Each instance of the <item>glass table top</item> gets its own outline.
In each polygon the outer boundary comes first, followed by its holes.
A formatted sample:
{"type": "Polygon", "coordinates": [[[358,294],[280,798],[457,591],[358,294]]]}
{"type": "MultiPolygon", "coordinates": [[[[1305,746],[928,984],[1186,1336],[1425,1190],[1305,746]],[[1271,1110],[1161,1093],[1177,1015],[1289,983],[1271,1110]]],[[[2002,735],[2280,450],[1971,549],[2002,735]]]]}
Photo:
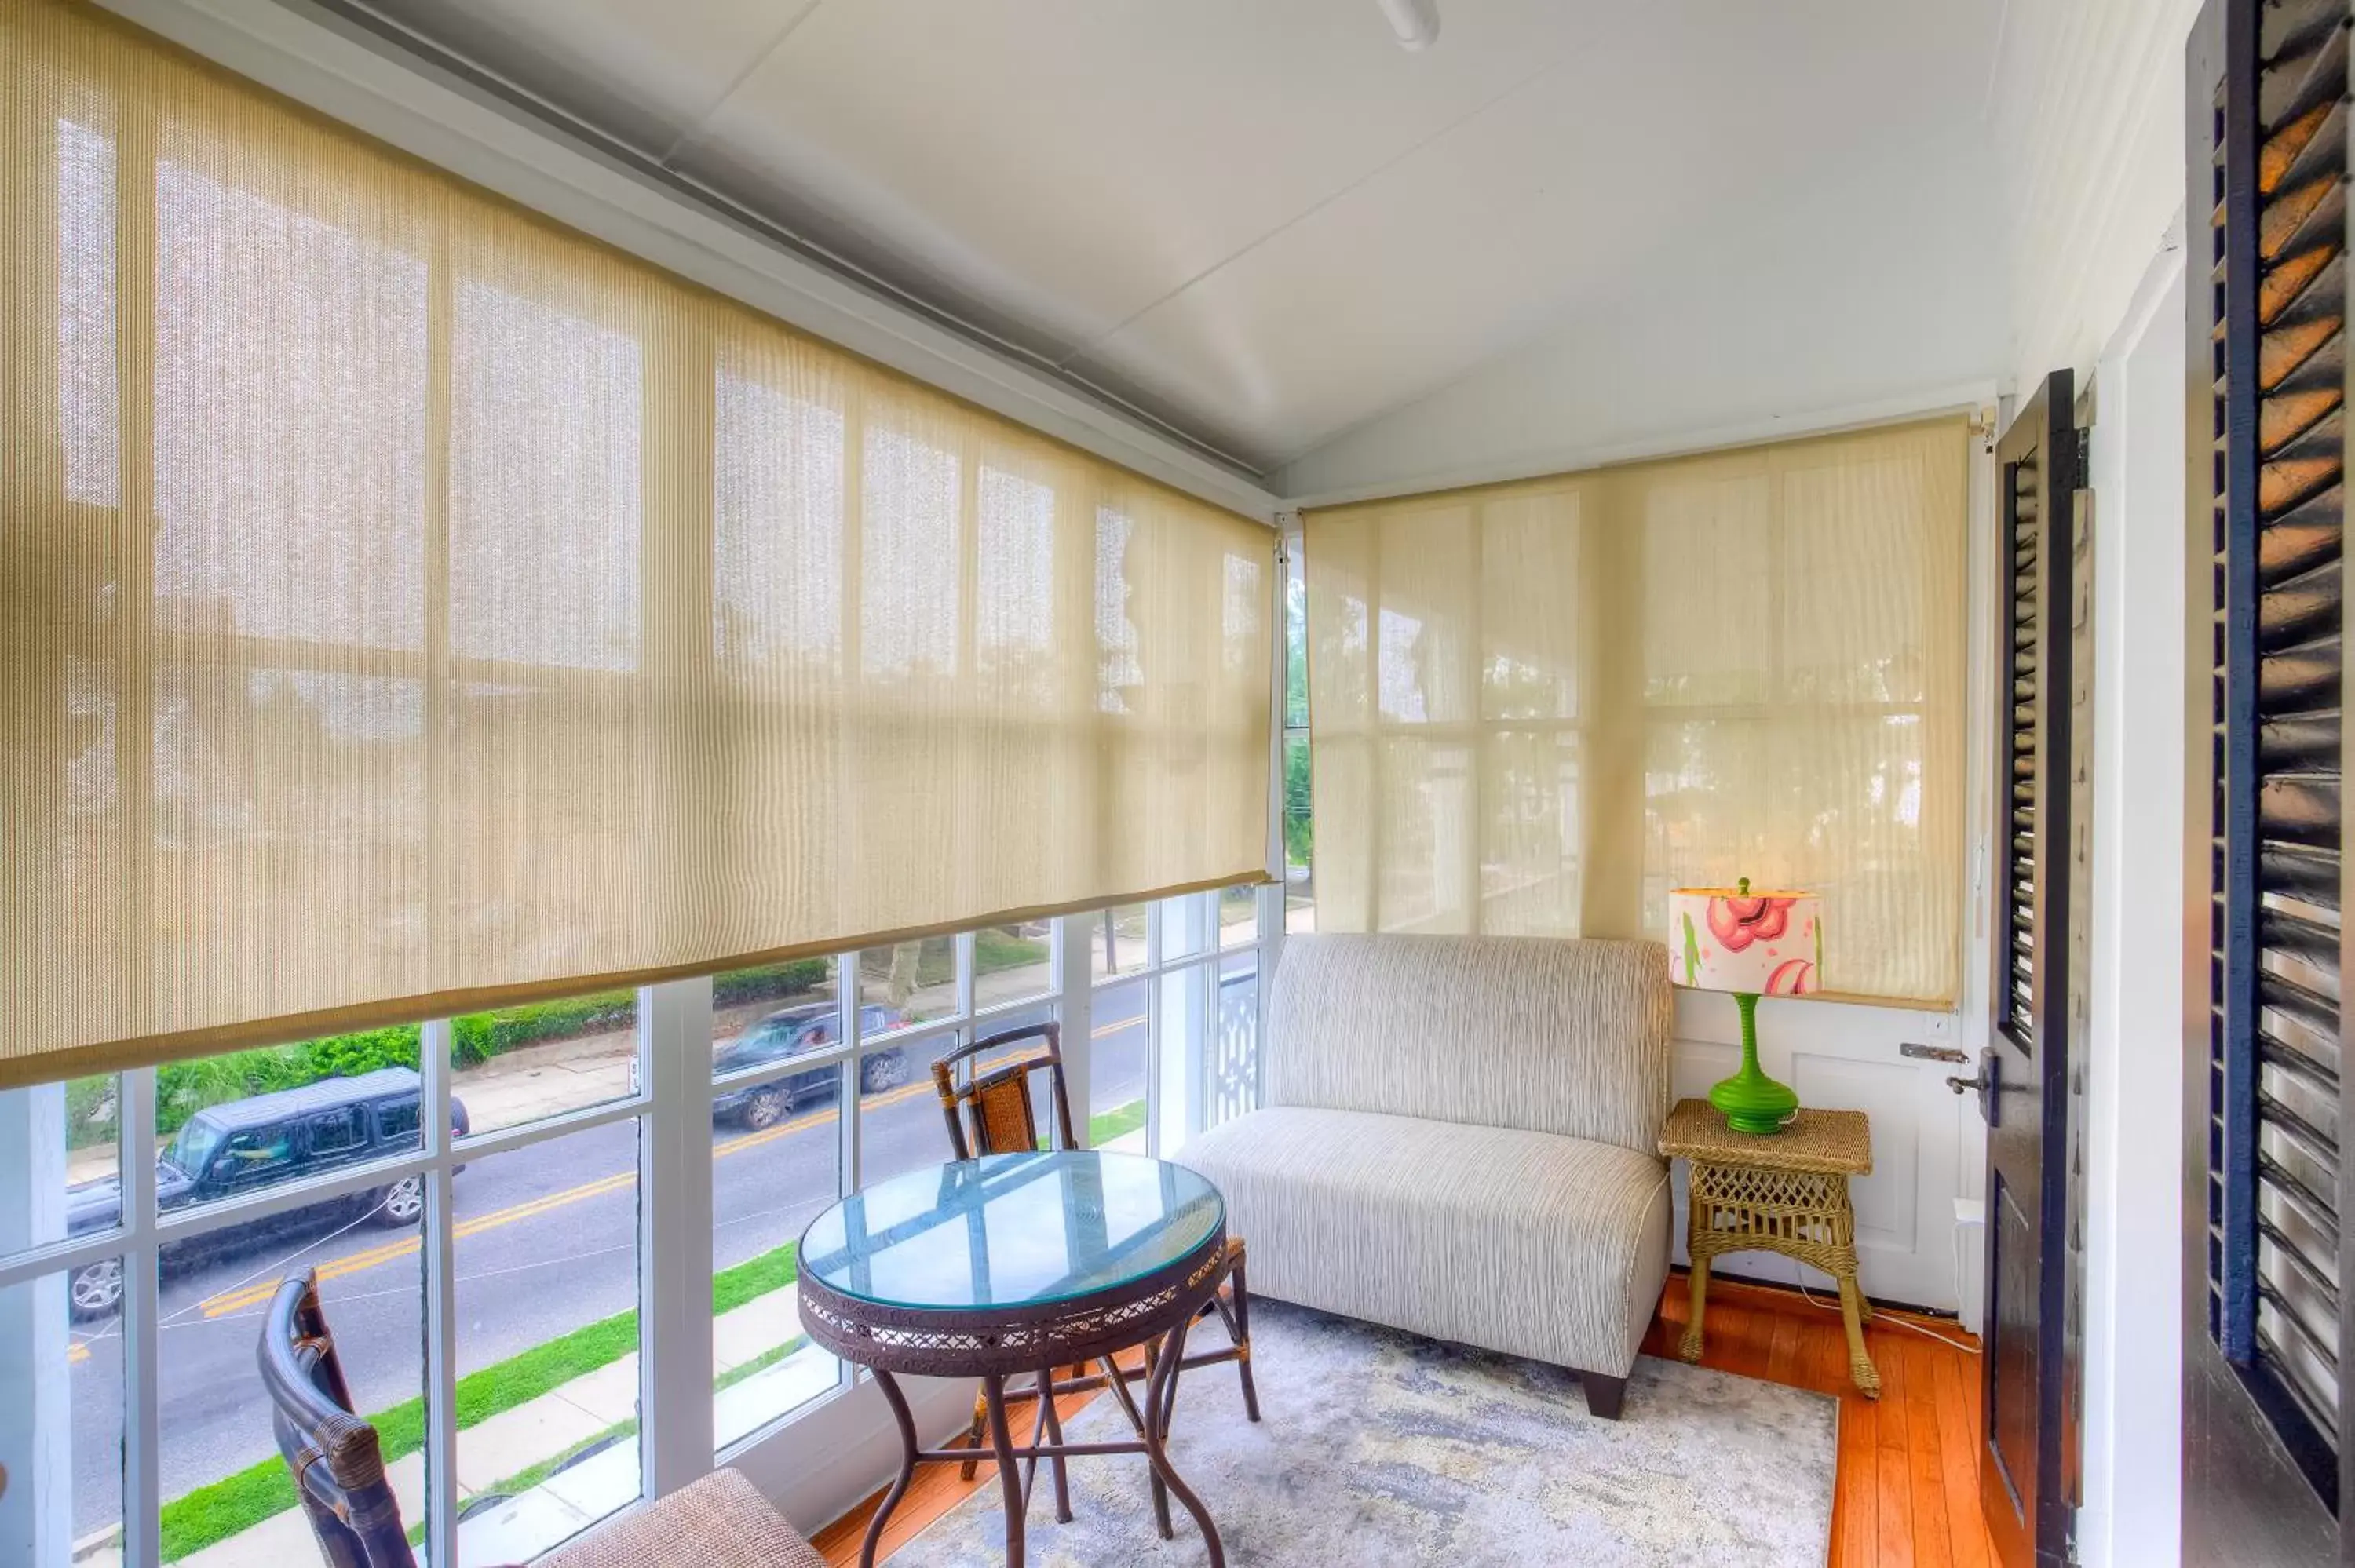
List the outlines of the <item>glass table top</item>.
{"type": "Polygon", "coordinates": [[[1175,1262],[1202,1245],[1224,1222],[1223,1200],[1209,1181],[1185,1167],[1141,1156],[1084,1150],[993,1156],[911,1171],[856,1193],[818,1216],[802,1236],[798,1255],[800,1271],[843,1296],[905,1308],[953,1310],[1054,1303],[1115,1288],[1175,1262]]]}

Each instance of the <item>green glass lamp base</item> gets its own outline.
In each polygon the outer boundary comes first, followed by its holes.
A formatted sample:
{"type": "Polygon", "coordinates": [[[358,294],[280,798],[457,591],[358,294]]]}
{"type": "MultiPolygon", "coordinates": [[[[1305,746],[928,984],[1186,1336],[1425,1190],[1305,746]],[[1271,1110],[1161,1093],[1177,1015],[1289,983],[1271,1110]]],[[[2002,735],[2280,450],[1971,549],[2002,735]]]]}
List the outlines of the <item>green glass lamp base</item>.
{"type": "Polygon", "coordinates": [[[1742,1026],[1742,1062],[1737,1074],[1711,1086],[1708,1096],[1710,1104],[1724,1115],[1732,1130],[1752,1135],[1775,1134],[1795,1117],[1799,1103],[1796,1091],[1764,1075],[1758,1064],[1754,1015],[1757,995],[1749,993],[1734,993],[1742,1026]]]}

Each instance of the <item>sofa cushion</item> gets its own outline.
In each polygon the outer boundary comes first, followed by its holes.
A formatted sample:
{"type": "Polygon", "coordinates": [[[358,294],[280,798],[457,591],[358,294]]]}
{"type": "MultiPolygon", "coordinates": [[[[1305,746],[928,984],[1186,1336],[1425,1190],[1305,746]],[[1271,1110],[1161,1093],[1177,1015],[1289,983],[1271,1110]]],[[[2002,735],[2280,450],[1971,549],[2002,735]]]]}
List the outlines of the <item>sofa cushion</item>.
{"type": "Polygon", "coordinates": [[[1408,1330],[1614,1376],[1626,1374],[1659,1298],[1667,1270],[1669,1205],[1668,1169],[1659,1158],[1591,1139],[1354,1111],[1293,1107],[1261,1109],[1208,1131],[1175,1156],[1213,1181],[1226,1200],[1230,1234],[1245,1239],[1251,1291],[1408,1330]]]}
{"type": "Polygon", "coordinates": [[[1272,992],[1266,1043],[1266,1104],[1381,1113],[1585,1138],[1652,1156],[1669,1103],[1669,1043],[1673,1009],[1665,948],[1653,942],[1502,938],[1317,935],[1287,938],[1272,992]]]}

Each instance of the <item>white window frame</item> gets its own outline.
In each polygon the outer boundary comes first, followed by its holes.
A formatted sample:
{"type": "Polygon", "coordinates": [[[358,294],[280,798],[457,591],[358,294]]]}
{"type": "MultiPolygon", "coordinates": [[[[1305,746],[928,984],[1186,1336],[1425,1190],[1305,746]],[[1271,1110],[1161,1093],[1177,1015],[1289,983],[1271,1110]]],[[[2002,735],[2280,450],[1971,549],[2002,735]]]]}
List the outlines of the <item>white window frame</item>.
{"type": "MultiPolygon", "coordinates": [[[[712,1380],[713,1140],[710,1105],[716,1094],[831,1065],[840,1073],[838,1186],[845,1195],[860,1185],[860,1065],[879,1050],[954,1036],[964,1044],[1001,1022],[1048,1009],[1060,1024],[1078,1134],[1085,1143],[1094,995],[1105,985],[1146,985],[1149,1147],[1162,1150],[1162,1053],[1182,1051],[1188,1137],[1200,1129],[1208,1093],[1206,1047],[1217,1008],[1182,1041],[1167,1039],[1160,991],[1167,978],[1208,968],[1214,999],[1220,967],[1236,952],[1252,952],[1262,1006],[1281,932],[1282,885],[1261,886],[1253,942],[1219,948],[1215,890],[1147,904],[1147,962],[1095,984],[1088,969],[1095,914],[1054,918],[1046,988],[987,1006],[975,1006],[975,928],[955,933],[956,1011],[872,1035],[861,1030],[857,952],[832,959],[840,1022],[837,1044],[720,1077],[712,1073],[713,980],[703,978],[647,986],[637,991],[637,1088],[619,1098],[515,1127],[455,1137],[449,1119],[455,1075],[451,1020],[431,1020],[421,1029],[421,1146],[416,1151],[189,1211],[157,1213],[154,1160],[124,1158],[122,1224],[0,1258],[0,1291],[119,1256],[126,1277],[120,1322],[124,1346],[123,1563],[130,1568],[159,1568],[161,1416],[158,1392],[159,1256],[164,1245],[416,1175],[423,1178],[427,1209],[420,1229],[425,1349],[427,1503],[423,1526],[431,1561],[457,1562],[454,1404],[457,1377],[456,1171],[465,1163],[539,1146],[577,1132],[628,1120],[637,1123],[641,1490],[648,1499],[679,1489],[721,1463],[773,1470],[785,1454],[807,1455],[822,1422],[804,1429],[807,1417],[853,1393],[865,1380],[847,1366],[834,1387],[716,1451],[712,1380]],[[1172,957],[1164,950],[1164,918],[1184,909],[1199,910],[1206,939],[1201,952],[1172,957]]],[[[136,1069],[119,1076],[123,1150],[155,1148],[155,1069],[136,1069]]]]}

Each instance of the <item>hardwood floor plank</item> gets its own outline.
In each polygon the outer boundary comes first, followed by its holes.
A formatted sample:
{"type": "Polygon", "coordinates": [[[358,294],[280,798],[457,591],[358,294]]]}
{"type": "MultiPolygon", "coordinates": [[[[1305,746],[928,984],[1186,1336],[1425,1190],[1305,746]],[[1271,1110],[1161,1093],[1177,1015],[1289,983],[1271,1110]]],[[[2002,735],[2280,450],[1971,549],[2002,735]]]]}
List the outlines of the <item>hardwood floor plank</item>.
{"type": "Polygon", "coordinates": [[[1901,1568],[1905,1557],[1882,1558],[1881,1516],[1883,1506],[1878,1474],[1878,1405],[1855,1391],[1849,1381],[1844,1342],[1838,1335],[1817,1334],[1827,1372],[1839,1402],[1839,1437],[1836,1480],[1836,1503],[1841,1524],[1836,1560],[1839,1568],[1876,1568],[1886,1562],[1890,1568],[1901,1568]]]}
{"type": "Polygon", "coordinates": [[[1878,1432],[1881,1447],[1902,1453],[1907,1450],[1910,1411],[1907,1404],[1905,1365],[1895,1341],[1903,1332],[1877,1321],[1867,1331],[1866,1348],[1881,1375],[1882,1390],[1878,1405],[1878,1432]]]}
{"type": "Polygon", "coordinates": [[[1902,1331],[1892,1337],[1904,1342],[1892,1348],[1904,1363],[1908,1453],[1913,1522],[1915,1568],[1953,1568],[1951,1533],[1940,1455],[1941,1438],[1937,1424],[1934,1352],[1942,1348],[1916,1335],[1902,1331]]]}
{"type": "Polygon", "coordinates": [[[1993,1550],[1981,1510],[1977,1464],[1979,1432],[1969,1391],[1977,1388],[1980,1371],[1977,1358],[1945,1350],[1935,1354],[1940,1432],[1939,1457],[1945,1491],[1952,1554],[1955,1568],[1987,1568],[1993,1561],[1993,1550]]]}
{"type": "Polygon", "coordinates": [[[1765,1377],[1768,1381],[1790,1386],[1804,1386],[1800,1376],[1801,1347],[1806,1338],[1803,1321],[1787,1315],[1776,1314],[1773,1319],[1771,1344],[1765,1377]]]}

